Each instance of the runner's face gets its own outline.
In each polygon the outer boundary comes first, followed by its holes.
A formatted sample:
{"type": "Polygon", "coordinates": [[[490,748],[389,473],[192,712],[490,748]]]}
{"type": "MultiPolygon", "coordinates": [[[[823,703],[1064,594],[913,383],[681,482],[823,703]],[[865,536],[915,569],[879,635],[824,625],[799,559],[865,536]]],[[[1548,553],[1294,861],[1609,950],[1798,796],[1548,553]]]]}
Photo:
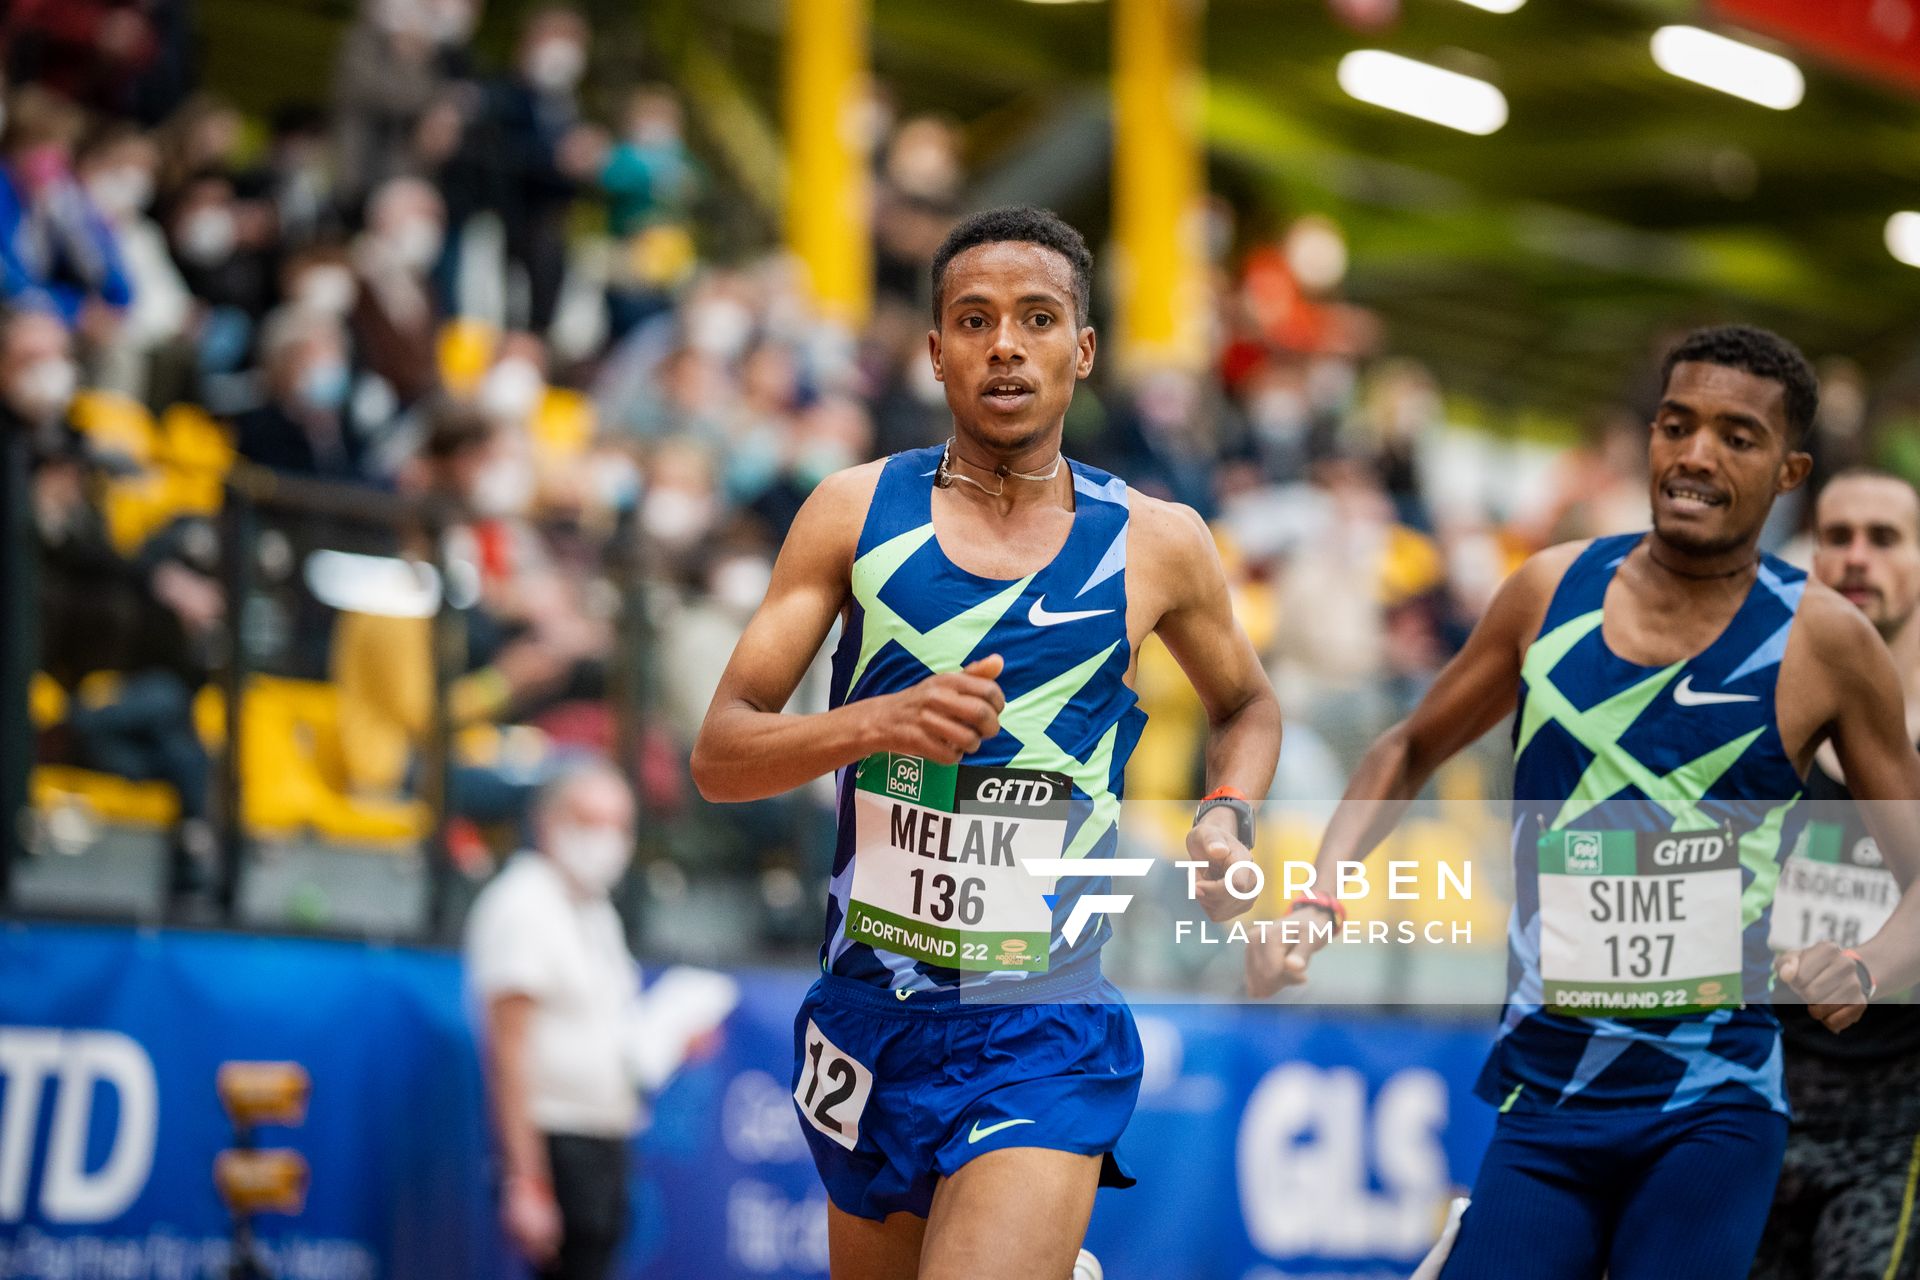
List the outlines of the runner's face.
{"type": "Polygon", "coordinates": [[[1707,556],[1732,551],[1756,539],[1776,496],[1800,485],[1811,463],[1808,454],[1791,449],[1783,384],[1742,370],[1704,362],[1683,362],[1675,366],[1652,425],[1649,453],[1653,523],[1662,540],[1679,550],[1707,556]]]}
{"type": "Polygon", "coordinates": [[[1883,635],[1891,635],[1905,625],[1920,600],[1920,498],[1911,486],[1892,477],[1859,475],[1837,478],[1821,493],[1816,512],[1816,546],[1814,569],[1816,576],[1862,610],[1883,635]]]}
{"type": "Polygon", "coordinates": [[[928,334],[935,376],[943,383],[957,432],[1000,452],[1017,452],[1057,436],[1077,380],[1092,372],[1095,331],[1078,324],[1071,266],[1062,254],[1029,242],[996,242],[967,249],[949,262],[943,282],[943,304],[938,327],[928,334]]]}

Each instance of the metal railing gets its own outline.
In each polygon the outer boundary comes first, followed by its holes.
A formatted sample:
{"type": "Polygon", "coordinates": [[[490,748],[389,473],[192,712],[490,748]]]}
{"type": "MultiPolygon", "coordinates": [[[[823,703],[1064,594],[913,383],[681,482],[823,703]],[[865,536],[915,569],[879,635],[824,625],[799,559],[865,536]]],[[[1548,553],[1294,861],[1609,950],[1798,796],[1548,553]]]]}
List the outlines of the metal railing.
{"type": "MultiPolygon", "coordinates": [[[[245,911],[249,878],[261,865],[262,834],[248,821],[248,786],[274,785],[274,780],[247,777],[248,702],[259,678],[280,675],[325,680],[323,628],[332,612],[308,595],[299,568],[313,552],[338,547],[426,558],[439,582],[449,582],[444,535],[467,515],[450,502],[291,476],[238,462],[227,476],[217,521],[219,577],[226,603],[209,684],[218,691],[224,729],[212,745],[210,814],[217,837],[213,879],[203,908],[184,916],[167,903],[136,916],[228,927],[261,927],[245,911]],[[263,628],[261,619],[278,613],[280,626],[263,628]]],[[[6,538],[0,557],[0,598],[6,601],[5,631],[0,636],[0,811],[12,816],[0,834],[0,913],[112,917],[124,912],[22,897],[20,872],[35,830],[32,780],[37,736],[31,709],[32,685],[44,657],[38,651],[40,556],[32,505],[32,458],[24,437],[0,440],[0,523],[6,538]]],[[[371,933],[449,942],[461,922],[464,881],[447,846],[453,742],[448,693],[467,654],[467,618],[442,592],[431,616],[431,716],[408,773],[408,794],[423,807],[427,822],[417,850],[424,881],[420,918],[413,928],[354,929],[306,921],[271,922],[266,927],[361,936],[371,933]]],[[[637,585],[641,566],[631,538],[616,535],[595,546],[599,572],[613,581],[620,601],[615,647],[607,666],[618,760],[630,771],[638,755],[649,641],[637,585]]]]}

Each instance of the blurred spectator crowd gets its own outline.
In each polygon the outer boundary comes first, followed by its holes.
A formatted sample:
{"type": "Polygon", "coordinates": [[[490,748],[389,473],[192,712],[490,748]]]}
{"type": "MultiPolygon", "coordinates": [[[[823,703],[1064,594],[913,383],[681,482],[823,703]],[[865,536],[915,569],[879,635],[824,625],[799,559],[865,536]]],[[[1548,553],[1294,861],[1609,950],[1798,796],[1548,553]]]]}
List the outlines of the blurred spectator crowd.
{"type": "MultiPolygon", "coordinates": [[[[702,237],[703,215],[730,194],[698,157],[699,126],[668,87],[600,85],[619,110],[595,120],[582,103],[595,33],[565,7],[533,12],[504,66],[484,66],[471,47],[479,0],[369,0],[337,49],[330,101],[251,120],[197,83],[185,6],[172,0],[12,0],[0,25],[8,85],[0,134],[0,411],[37,536],[36,805],[40,845],[86,838],[86,823],[144,822],[170,833],[170,891],[189,904],[213,886],[217,825],[234,818],[259,835],[350,844],[418,841],[439,728],[452,742],[445,796],[455,861],[477,873],[517,840],[531,790],[572,752],[623,753],[642,790],[644,884],[666,901],[717,875],[750,900],[773,942],[812,938],[829,821],[821,792],[722,813],[703,808],[684,782],[685,755],[733,640],[764,592],[779,542],[810,489],[832,470],[948,435],[944,398],[926,362],[927,262],[968,198],[968,136],[946,118],[899,118],[880,89],[869,114],[877,304],[859,333],[818,318],[797,264],[776,251],[716,261],[702,237]],[[245,653],[240,815],[223,815],[211,775],[229,719],[218,691],[237,642],[245,653]],[[253,524],[220,524],[238,465],[256,477],[253,524]],[[365,518],[303,500],[304,481],[363,491],[365,518]],[[433,620],[443,602],[460,620],[450,648],[433,620]]],[[[1338,230],[1311,218],[1263,237],[1216,203],[1207,369],[1101,368],[1067,420],[1067,450],[1208,517],[1289,718],[1281,796],[1330,803],[1359,748],[1419,696],[1518,556],[1556,539],[1634,527],[1645,520],[1644,414],[1630,387],[1578,444],[1527,442],[1461,426],[1431,372],[1388,354],[1377,322],[1339,298],[1338,230]]],[[[1142,654],[1139,691],[1154,722],[1130,779],[1130,795],[1169,800],[1195,795],[1203,716],[1164,652],[1142,654]]],[[[1864,449],[1865,395],[1856,371],[1828,368],[1822,458],[1843,465],[1864,449]]],[[[799,698],[822,706],[825,680],[813,678],[799,698]]]]}

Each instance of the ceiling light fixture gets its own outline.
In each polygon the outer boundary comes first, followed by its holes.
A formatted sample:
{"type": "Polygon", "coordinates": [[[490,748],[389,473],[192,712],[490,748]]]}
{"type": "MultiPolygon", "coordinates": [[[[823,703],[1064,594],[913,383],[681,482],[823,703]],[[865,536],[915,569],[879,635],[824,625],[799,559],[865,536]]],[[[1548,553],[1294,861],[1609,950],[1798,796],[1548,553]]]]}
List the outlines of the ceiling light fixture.
{"type": "Polygon", "coordinates": [[[1361,101],[1475,135],[1488,135],[1500,129],[1508,120],[1508,104],[1500,89],[1484,81],[1382,50],[1354,50],[1341,59],[1336,76],[1343,91],[1361,101]]]}
{"type": "Polygon", "coordinates": [[[1804,78],[1797,64],[1777,54],[1696,27],[1676,25],[1659,28],[1651,39],[1652,56],[1657,65],[1669,74],[1772,109],[1787,110],[1799,105],[1805,93],[1804,78]]]}
{"type": "Polygon", "coordinates": [[[1894,258],[1907,265],[1920,268],[1920,212],[1902,211],[1894,214],[1888,219],[1885,230],[1885,245],[1894,258]]]}

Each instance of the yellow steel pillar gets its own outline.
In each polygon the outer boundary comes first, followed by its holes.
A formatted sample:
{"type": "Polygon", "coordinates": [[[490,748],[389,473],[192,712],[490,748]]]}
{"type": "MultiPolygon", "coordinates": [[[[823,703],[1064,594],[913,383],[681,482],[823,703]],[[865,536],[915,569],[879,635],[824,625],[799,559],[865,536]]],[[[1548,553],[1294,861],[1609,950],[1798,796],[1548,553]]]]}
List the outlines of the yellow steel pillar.
{"type": "Polygon", "coordinates": [[[1127,366],[1198,368],[1206,359],[1207,304],[1204,250],[1204,162],[1199,125],[1203,87],[1197,47],[1203,0],[1114,0],[1113,71],[1116,281],[1120,303],[1121,354],[1127,366]]]}
{"type": "Polygon", "coordinates": [[[860,135],[862,106],[867,84],[868,0],[787,0],[784,105],[787,147],[786,228],[788,245],[808,270],[817,304],[826,316],[854,327],[866,321],[871,302],[871,248],[866,160],[860,135]]]}

